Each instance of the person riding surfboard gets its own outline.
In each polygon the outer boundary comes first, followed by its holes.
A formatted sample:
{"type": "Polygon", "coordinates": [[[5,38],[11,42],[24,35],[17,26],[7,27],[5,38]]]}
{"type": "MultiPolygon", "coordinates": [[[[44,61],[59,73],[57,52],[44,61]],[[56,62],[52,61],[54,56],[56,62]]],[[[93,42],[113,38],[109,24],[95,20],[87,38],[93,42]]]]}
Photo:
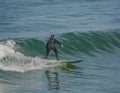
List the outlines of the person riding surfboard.
{"type": "Polygon", "coordinates": [[[62,48],[65,46],[56,39],[55,38],[54,34],[52,34],[50,38],[47,42],[46,47],[46,51],[47,49],[45,59],[47,59],[50,54],[51,50],[55,52],[56,59],[59,60],[58,56],[58,52],[55,46],[56,42],[57,43],[60,45],[61,45],[62,48]]]}

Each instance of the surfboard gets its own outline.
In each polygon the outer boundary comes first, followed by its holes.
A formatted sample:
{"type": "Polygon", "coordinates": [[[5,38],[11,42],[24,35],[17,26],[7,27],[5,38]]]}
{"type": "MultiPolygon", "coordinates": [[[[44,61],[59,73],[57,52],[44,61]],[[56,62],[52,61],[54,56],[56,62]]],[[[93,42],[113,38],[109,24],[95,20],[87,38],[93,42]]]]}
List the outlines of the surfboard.
{"type": "Polygon", "coordinates": [[[68,64],[73,64],[78,63],[83,61],[81,60],[57,60],[59,61],[55,60],[44,60],[45,64],[49,66],[55,65],[56,63],[56,65],[60,63],[61,64],[65,64],[70,65],[68,64]]]}
{"type": "Polygon", "coordinates": [[[83,61],[81,60],[60,60],[57,62],[66,63],[78,63],[83,61]]]}

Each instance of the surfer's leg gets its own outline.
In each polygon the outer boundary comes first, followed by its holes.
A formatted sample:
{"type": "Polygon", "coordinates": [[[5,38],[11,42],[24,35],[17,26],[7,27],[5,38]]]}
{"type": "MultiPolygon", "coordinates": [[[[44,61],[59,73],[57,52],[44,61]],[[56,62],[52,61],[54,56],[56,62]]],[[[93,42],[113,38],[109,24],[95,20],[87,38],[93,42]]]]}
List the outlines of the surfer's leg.
{"type": "Polygon", "coordinates": [[[56,57],[56,59],[59,60],[58,56],[58,52],[56,48],[54,46],[54,50],[56,57]]]}
{"type": "Polygon", "coordinates": [[[47,50],[46,54],[45,59],[47,59],[50,53],[50,49],[48,47],[47,50]]]}

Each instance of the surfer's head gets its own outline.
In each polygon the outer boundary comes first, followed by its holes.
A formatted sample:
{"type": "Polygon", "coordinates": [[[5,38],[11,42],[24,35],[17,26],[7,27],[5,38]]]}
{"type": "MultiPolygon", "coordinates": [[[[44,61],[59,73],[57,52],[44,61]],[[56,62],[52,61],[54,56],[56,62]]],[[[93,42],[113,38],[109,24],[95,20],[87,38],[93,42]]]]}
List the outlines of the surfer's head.
{"type": "Polygon", "coordinates": [[[54,34],[52,34],[50,38],[50,39],[54,39],[54,34]]]}

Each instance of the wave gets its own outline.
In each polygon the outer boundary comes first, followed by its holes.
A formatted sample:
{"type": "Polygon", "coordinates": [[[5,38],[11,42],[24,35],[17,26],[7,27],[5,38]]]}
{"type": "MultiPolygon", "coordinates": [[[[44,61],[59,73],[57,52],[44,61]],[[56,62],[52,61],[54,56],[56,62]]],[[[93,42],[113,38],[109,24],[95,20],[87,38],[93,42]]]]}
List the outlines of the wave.
{"type": "Polygon", "coordinates": [[[61,36],[64,38],[63,41],[66,45],[65,44],[66,48],[65,50],[69,50],[67,51],[64,52],[67,53],[68,51],[71,53],[69,54],[74,54],[78,53],[85,54],[91,56],[96,55],[96,53],[106,53],[104,52],[110,53],[115,52],[116,47],[117,48],[120,48],[120,34],[119,30],[118,32],[94,32],[90,31],[92,32],[80,33],[68,33],[61,36]]]}
{"type": "MultiPolygon", "coordinates": [[[[108,32],[109,31],[105,32],[91,32],[93,31],[87,32],[79,32],[81,33],[76,32],[66,33],[59,36],[56,36],[59,41],[65,45],[64,49],[61,49],[58,45],[57,47],[59,51],[61,56],[63,55],[66,56],[72,56],[76,54],[78,55],[79,54],[83,54],[87,55],[92,56],[96,55],[96,53],[106,53],[104,52],[109,53],[116,52],[115,49],[119,49],[120,47],[120,34],[119,29],[118,31],[110,32],[112,31],[108,32]]],[[[47,41],[48,40],[41,40],[33,38],[31,39],[17,39],[16,42],[20,47],[17,49],[21,52],[26,55],[35,56],[44,56],[46,51],[45,46],[45,45],[47,41]]]]}
{"type": "Polygon", "coordinates": [[[15,41],[11,40],[5,40],[7,41],[0,42],[0,52],[1,50],[0,57],[0,68],[1,70],[10,71],[25,72],[30,70],[34,70],[47,68],[50,67],[54,67],[62,65],[63,64],[59,63],[55,60],[46,60],[40,57],[36,56],[37,57],[27,56],[18,51],[17,50],[18,47],[15,41]]]}
{"type": "MultiPolygon", "coordinates": [[[[0,42],[0,52],[1,50],[0,57],[0,69],[4,70],[13,71],[25,72],[25,71],[37,69],[43,69],[47,67],[52,67],[58,66],[62,65],[56,62],[58,61],[54,60],[49,60],[51,61],[46,60],[43,59],[44,56],[46,51],[45,48],[46,40],[40,40],[35,38],[23,39],[18,38],[16,39],[10,39],[4,40],[0,42]],[[49,65],[47,64],[51,62],[54,63],[49,65]]],[[[57,38],[63,43],[65,47],[62,50],[58,45],[57,48],[58,48],[60,57],[63,57],[63,59],[71,57],[76,59],[77,58],[84,55],[91,56],[97,56],[97,54],[102,53],[114,53],[119,52],[120,46],[120,33],[119,31],[111,32],[94,32],[90,31],[92,32],[79,33],[75,32],[73,33],[68,33],[60,35],[56,35],[57,38]]]]}

